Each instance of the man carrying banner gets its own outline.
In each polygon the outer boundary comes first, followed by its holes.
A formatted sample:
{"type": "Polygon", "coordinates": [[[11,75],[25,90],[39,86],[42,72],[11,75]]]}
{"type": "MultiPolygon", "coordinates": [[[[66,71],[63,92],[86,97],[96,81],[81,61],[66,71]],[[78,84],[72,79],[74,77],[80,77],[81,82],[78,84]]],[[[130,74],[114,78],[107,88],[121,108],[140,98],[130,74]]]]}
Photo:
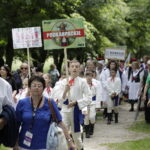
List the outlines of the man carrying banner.
{"type": "Polygon", "coordinates": [[[80,63],[76,60],[72,60],[69,64],[69,70],[70,74],[68,82],[67,79],[62,80],[61,84],[58,85],[59,87],[57,91],[57,94],[59,91],[58,98],[58,99],[61,103],[62,101],[62,111],[61,109],[62,117],[64,122],[71,131],[73,138],[74,141],[78,150],[83,150],[83,144],[81,138],[81,131],[80,124],[83,123],[83,117],[82,112],[83,108],[84,108],[90,104],[92,100],[92,96],[88,85],[85,79],[81,78],[78,76],[80,71],[80,63]]]}

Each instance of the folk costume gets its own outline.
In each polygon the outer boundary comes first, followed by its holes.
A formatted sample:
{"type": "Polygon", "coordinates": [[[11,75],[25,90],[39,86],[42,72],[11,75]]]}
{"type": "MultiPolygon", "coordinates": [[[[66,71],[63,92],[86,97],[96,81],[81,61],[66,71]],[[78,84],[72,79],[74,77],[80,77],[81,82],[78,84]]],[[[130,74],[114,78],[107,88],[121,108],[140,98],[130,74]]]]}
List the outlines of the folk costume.
{"type": "Polygon", "coordinates": [[[139,91],[141,87],[141,82],[143,78],[143,69],[139,68],[141,69],[131,70],[133,69],[129,70],[128,75],[128,81],[127,85],[129,89],[128,91],[128,95],[129,103],[131,103],[131,107],[130,111],[134,111],[134,103],[138,101],[139,95],[139,91]]]}
{"type": "MultiPolygon", "coordinates": [[[[110,69],[106,68],[104,68],[101,74],[100,81],[101,81],[102,91],[102,99],[104,104],[103,108],[104,107],[103,117],[106,118],[107,116],[107,101],[109,98],[109,96],[107,90],[107,80],[110,76],[110,69]]],[[[118,70],[116,76],[119,77],[119,73],[118,70]]]]}
{"type": "Polygon", "coordinates": [[[101,91],[100,82],[98,80],[94,79],[92,79],[92,83],[90,84],[88,84],[90,88],[92,95],[92,100],[91,105],[90,103],[87,107],[87,115],[85,115],[84,122],[85,130],[86,134],[86,138],[89,138],[91,134],[92,135],[93,135],[94,129],[95,120],[96,116],[96,108],[100,108],[101,91]]]}
{"type": "Polygon", "coordinates": [[[52,90],[54,90],[50,87],[52,86],[49,86],[45,88],[43,92],[43,96],[48,97],[46,98],[51,98],[52,90]]]}
{"type": "MultiPolygon", "coordinates": [[[[81,133],[80,124],[83,124],[83,120],[82,109],[83,109],[91,103],[92,99],[91,93],[88,85],[85,80],[85,79],[78,77],[74,78],[76,79],[71,79],[71,76],[69,79],[70,90],[65,99],[63,99],[63,94],[66,86],[68,82],[67,83],[67,79],[63,79],[59,85],[58,83],[59,88],[55,88],[57,89],[57,95],[58,101],[62,103],[61,115],[62,114],[63,121],[66,125],[71,131],[75,144],[79,150],[80,150],[83,148],[83,144],[81,138],[81,133]],[[71,102],[76,102],[76,105],[72,107],[68,108],[68,104],[71,102]]],[[[53,92],[55,92],[54,90],[53,92]]]]}
{"type": "Polygon", "coordinates": [[[119,77],[113,77],[115,78],[109,77],[107,80],[106,85],[107,83],[107,88],[106,86],[108,95],[107,103],[107,107],[108,119],[108,124],[112,123],[111,122],[112,109],[113,111],[114,109],[115,117],[115,123],[118,123],[118,111],[119,99],[119,95],[121,91],[121,81],[119,77]],[[113,92],[114,93],[116,93],[116,95],[112,97],[113,92]]]}

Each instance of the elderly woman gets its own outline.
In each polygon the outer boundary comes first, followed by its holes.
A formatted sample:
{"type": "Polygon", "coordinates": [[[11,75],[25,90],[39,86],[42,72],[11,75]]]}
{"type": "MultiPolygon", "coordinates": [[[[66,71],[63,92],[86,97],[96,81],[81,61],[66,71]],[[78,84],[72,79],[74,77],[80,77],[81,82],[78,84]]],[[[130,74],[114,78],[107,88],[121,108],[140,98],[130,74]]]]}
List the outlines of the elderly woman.
{"type": "MultiPolygon", "coordinates": [[[[27,97],[19,101],[19,102],[16,109],[17,120],[20,126],[21,126],[21,130],[19,134],[18,145],[17,143],[14,149],[17,150],[19,146],[19,150],[27,150],[31,149],[42,150],[46,150],[46,142],[48,130],[52,119],[51,116],[51,111],[48,103],[48,99],[45,97],[43,97],[43,91],[45,87],[45,81],[43,77],[35,76],[31,78],[30,78],[28,84],[30,93],[30,97],[27,97]]],[[[55,111],[60,127],[62,127],[70,148],[74,149],[74,145],[68,132],[62,121],[62,118],[57,107],[56,103],[51,99],[51,102],[55,111]]]]}

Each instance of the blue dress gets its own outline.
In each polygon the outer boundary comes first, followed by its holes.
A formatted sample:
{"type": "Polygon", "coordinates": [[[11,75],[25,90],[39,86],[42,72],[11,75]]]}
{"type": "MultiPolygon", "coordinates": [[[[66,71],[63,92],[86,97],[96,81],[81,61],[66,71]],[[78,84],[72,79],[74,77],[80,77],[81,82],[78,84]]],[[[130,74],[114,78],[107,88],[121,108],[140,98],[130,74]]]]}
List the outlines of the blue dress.
{"type": "MultiPolygon", "coordinates": [[[[47,98],[44,98],[44,103],[42,107],[36,109],[35,118],[33,126],[31,131],[33,135],[31,146],[29,147],[23,144],[24,139],[25,137],[25,133],[30,129],[32,122],[32,105],[30,99],[30,97],[23,98],[25,99],[20,100],[17,106],[16,111],[17,121],[20,126],[21,124],[21,130],[19,134],[19,146],[26,149],[46,149],[46,140],[48,131],[51,121],[51,114],[50,109],[47,98]]],[[[60,113],[54,100],[51,100],[51,102],[57,115],[58,121],[62,121],[62,118],[60,113]]]]}

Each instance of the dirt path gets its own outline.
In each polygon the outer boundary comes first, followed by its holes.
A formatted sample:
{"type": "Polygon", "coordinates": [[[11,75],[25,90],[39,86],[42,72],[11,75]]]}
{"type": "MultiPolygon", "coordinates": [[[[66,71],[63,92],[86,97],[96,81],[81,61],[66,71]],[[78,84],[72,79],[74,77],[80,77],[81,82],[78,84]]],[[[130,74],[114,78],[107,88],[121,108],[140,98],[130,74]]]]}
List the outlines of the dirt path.
{"type": "MultiPolygon", "coordinates": [[[[134,123],[135,112],[129,112],[129,104],[124,104],[120,106],[119,123],[117,124],[116,125],[113,121],[111,125],[106,125],[107,121],[102,119],[102,117],[99,122],[98,120],[95,126],[95,132],[92,138],[88,139],[85,139],[84,142],[85,147],[84,150],[110,150],[106,147],[108,146],[102,146],[99,144],[115,143],[128,141],[133,140],[144,139],[142,138],[150,137],[150,135],[142,133],[138,133],[130,131],[127,128],[134,123]]],[[[142,113],[140,113],[140,116],[144,114],[142,113]]],[[[140,118],[142,117],[137,117],[140,118]]]]}

